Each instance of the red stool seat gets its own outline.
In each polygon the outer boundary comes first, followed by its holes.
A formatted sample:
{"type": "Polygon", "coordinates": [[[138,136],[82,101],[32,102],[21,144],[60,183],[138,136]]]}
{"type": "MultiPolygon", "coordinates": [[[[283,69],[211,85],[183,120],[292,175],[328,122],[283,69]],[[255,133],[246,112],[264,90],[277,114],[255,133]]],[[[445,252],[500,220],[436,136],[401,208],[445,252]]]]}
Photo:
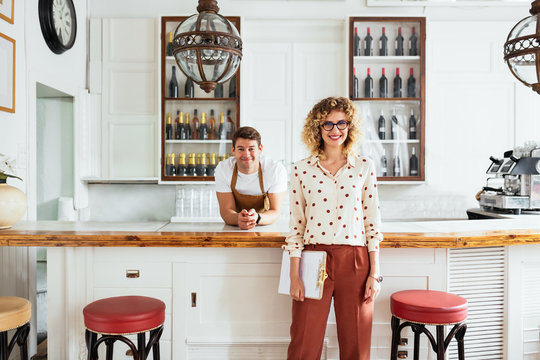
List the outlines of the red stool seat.
{"type": "Polygon", "coordinates": [[[162,325],[165,319],[165,304],[160,300],[154,298],[141,296],[122,296],[118,297],[113,297],[95,301],[86,306],[83,310],[85,324],[86,328],[96,333],[109,334],[125,334],[145,332],[156,328],[162,325]]]}
{"type": "Polygon", "coordinates": [[[391,310],[392,314],[400,319],[416,323],[427,324],[455,324],[464,321],[467,317],[467,300],[457,295],[441,291],[425,290],[406,290],[393,293],[391,297],[391,310]]]}

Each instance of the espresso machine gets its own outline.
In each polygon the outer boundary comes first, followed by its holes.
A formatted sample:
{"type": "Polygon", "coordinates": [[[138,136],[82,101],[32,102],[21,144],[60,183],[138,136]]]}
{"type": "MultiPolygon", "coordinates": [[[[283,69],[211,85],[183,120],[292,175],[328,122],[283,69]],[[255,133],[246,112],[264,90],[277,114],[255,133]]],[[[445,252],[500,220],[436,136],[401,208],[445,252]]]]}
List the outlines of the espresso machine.
{"type": "Polygon", "coordinates": [[[533,148],[519,148],[505,152],[503,158],[490,157],[491,163],[486,173],[489,175],[485,187],[478,193],[476,197],[482,209],[489,211],[512,213],[518,215],[524,211],[536,211],[540,212],[540,147],[533,148]],[[489,185],[493,183],[497,183],[498,187],[489,185]]]}

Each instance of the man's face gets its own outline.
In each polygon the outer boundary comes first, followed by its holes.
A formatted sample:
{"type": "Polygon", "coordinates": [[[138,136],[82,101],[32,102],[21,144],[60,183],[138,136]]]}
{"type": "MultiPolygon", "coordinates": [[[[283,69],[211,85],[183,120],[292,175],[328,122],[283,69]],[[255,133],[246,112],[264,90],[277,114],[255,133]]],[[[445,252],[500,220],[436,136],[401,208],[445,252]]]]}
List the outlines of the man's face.
{"type": "Polygon", "coordinates": [[[232,154],[236,158],[239,169],[245,172],[257,166],[259,162],[259,158],[263,148],[262,145],[258,145],[257,140],[251,140],[242,138],[238,138],[233,149],[232,154]]]}

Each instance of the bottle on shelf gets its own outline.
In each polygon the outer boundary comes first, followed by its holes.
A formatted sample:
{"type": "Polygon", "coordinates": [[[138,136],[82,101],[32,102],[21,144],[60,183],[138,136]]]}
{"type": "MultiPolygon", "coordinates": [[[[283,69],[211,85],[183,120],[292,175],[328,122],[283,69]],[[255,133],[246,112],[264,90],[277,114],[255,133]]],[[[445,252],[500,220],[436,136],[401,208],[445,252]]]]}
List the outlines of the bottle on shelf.
{"type": "Polygon", "coordinates": [[[223,92],[223,85],[222,83],[218,83],[216,86],[216,88],[214,90],[214,97],[217,98],[222,98],[224,97],[223,92]]]}
{"type": "Polygon", "coordinates": [[[187,138],[186,134],[186,130],[184,122],[184,114],[183,112],[179,112],[178,121],[176,129],[176,139],[181,140],[186,140],[187,138]]]}
{"type": "Polygon", "coordinates": [[[384,148],[384,146],[382,150],[381,163],[381,176],[385,177],[386,176],[388,175],[387,168],[387,161],[386,152],[384,148]]]}
{"type": "Polygon", "coordinates": [[[225,123],[224,114],[224,112],[221,112],[220,115],[220,122],[218,132],[218,139],[223,140],[227,139],[227,127],[225,123]]]}
{"type": "Polygon", "coordinates": [[[419,55],[418,48],[418,38],[415,32],[415,27],[412,27],[412,33],[409,39],[409,55],[411,56],[415,56],[419,55]]]}
{"type": "Polygon", "coordinates": [[[416,151],[414,145],[412,148],[412,154],[409,161],[409,175],[412,176],[418,176],[418,159],[416,155],[416,151]]]}
{"type": "Polygon", "coordinates": [[[171,163],[170,158],[171,160],[171,155],[172,154],[168,153],[166,155],[166,161],[165,174],[166,176],[170,176],[171,174],[171,163]]]}
{"type": "Polygon", "coordinates": [[[409,120],[409,139],[413,140],[416,139],[417,135],[417,123],[416,119],[414,115],[414,111],[415,110],[411,109],[411,114],[409,120]]]}
{"type": "Polygon", "coordinates": [[[401,176],[401,162],[399,154],[399,153],[400,152],[396,153],[394,158],[393,161],[393,175],[396,176],[401,176]]]}
{"type": "Polygon", "coordinates": [[[170,113],[167,113],[166,134],[166,139],[168,140],[173,139],[172,132],[171,115],[170,113]]]}
{"type": "Polygon", "coordinates": [[[388,39],[385,33],[385,27],[382,27],[382,34],[379,41],[379,55],[382,56],[387,56],[388,54],[388,39]]]}
{"type": "Polygon", "coordinates": [[[186,161],[186,154],[184,153],[179,153],[179,158],[177,170],[177,176],[186,176],[188,175],[186,161]]]}
{"type": "Polygon", "coordinates": [[[191,140],[192,138],[192,130],[190,120],[190,115],[191,114],[187,113],[185,115],[185,126],[186,140],[191,140]]]}
{"type": "Polygon", "coordinates": [[[201,140],[208,140],[209,138],[209,130],[206,117],[206,113],[204,112],[201,113],[201,118],[200,125],[198,131],[200,141],[201,140]]]}
{"type": "Polygon", "coordinates": [[[199,129],[200,123],[199,119],[197,115],[198,111],[197,109],[194,109],[194,112],[192,120],[193,127],[192,132],[192,139],[194,140],[198,140],[200,139],[199,134],[199,129]]]}
{"type": "Polygon", "coordinates": [[[354,29],[353,52],[353,56],[358,56],[360,55],[361,41],[361,40],[358,34],[358,30],[356,26],[354,29]]]}
{"type": "Polygon", "coordinates": [[[382,74],[381,77],[379,81],[379,97],[382,98],[387,98],[388,96],[388,80],[386,76],[385,75],[385,69],[383,66],[382,70],[382,74]]]}
{"type": "MultiPolygon", "coordinates": [[[[193,98],[194,96],[194,85],[192,79],[188,77],[186,80],[184,90],[184,96],[187,98],[193,98]]],[[[190,69],[191,71],[191,67],[189,67],[190,69]]]]}
{"type": "Polygon", "coordinates": [[[367,68],[367,75],[365,79],[365,92],[364,97],[367,98],[373,98],[373,80],[370,74],[370,68],[367,68]]]}
{"type": "Polygon", "coordinates": [[[404,39],[401,32],[401,27],[398,27],[398,34],[395,41],[395,55],[398,56],[403,56],[404,54],[404,39]]]}
{"type": "Polygon", "coordinates": [[[411,66],[410,71],[410,76],[407,81],[407,97],[411,97],[412,98],[416,97],[416,80],[414,76],[413,69],[411,66]]]}
{"type": "Polygon", "coordinates": [[[175,157],[175,153],[171,153],[170,173],[171,176],[176,176],[176,170],[175,157]]]}
{"type": "Polygon", "coordinates": [[[211,109],[210,111],[209,126],[209,139],[211,140],[215,140],[216,138],[216,127],[215,129],[216,121],[214,115],[214,109],[211,109]]]}
{"type": "Polygon", "coordinates": [[[195,153],[189,153],[188,162],[187,173],[188,171],[188,176],[197,176],[197,172],[195,160],[195,153]]]}
{"type": "Polygon", "coordinates": [[[231,116],[231,109],[227,110],[227,118],[228,128],[229,132],[227,136],[228,139],[232,139],[233,134],[236,132],[236,126],[231,116]]]}
{"type": "Polygon", "coordinates": [[[229,92],[228,97],[231,98],[235,98],[236,96],[236,87],[237,77],[236,72],[231,78],[229,81],[229,92]]]}
{"type": "Polygon", "coordinates": [[[378,135],[380,140],[385,140],[386,138],[386,124],[385,119],[383,114],[383,110],[381,110],[381,112],[380,116],[378,120],[378,135]]]}
{"type": "Polygon", "coordinates": [[[174,33],[170,32],[168,34],[168,41],[166,51],[166,56],[173,56],[173,46],[172,42],[173,38],[173,34],[174,33]]]}
{"type": "Polygon", "coordinates": [[[356,74],[356,68],[353,68],[353,98],[358,98],[359,92],[358,87],[359,83],[358,78],[356,74]]]}
{"type": "Polygon", "coordinates": [[[172,98],[177,98],[178,96],[178,82],[176,76],[176,67],[174,66],[172,66],[172,71],[171,78],[169,82],[169,97],[172,98]]]}
{"type": "Polygon", "coordinates": [[[216,154],[217,153],[212,153],[210,159],[210,161],[207,167],[207,176],[214,176],[215,174],[215,169],[217,165],[216,154]]]}
{"type": "Polygon", "coordinates": [[[393,97],[396,98],[401,98],[402,96],[402,80],[399,73],[399,68],[396,68],[396,75],[393,81],[393,97]]]}
{"type": "Polygon", "coordinates": [[[202,153],[203,154],[199,153],[197,155],[197,176],[207,176],[206,167],[206,154],[202,153]]]}
{"type": "Polygon", "coordinates": [[[392,112],[391,123],[391,139],[396,140],[399,138],[399,133],[398,135],[399,127],[399,122],[395,112],[395,110],[394,108],[392,112]]]}
{"type": "Polygon", "coordinates": [[[367,34],[364,40],[365,44],[364,53],[365,56],[373,56],[373,39],[370,33],[370,27],[367,27],[367,34]]]}

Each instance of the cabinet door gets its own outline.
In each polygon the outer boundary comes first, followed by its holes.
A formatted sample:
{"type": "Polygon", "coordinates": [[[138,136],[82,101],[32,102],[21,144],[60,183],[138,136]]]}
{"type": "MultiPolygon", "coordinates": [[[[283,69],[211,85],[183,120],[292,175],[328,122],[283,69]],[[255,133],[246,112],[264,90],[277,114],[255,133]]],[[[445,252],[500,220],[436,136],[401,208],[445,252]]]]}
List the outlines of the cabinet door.
{"type": "Polygon", "coordinates": [[[154,19],[102,19],[102,26],[102,160],[103,176],[107,178],[152,178],[157,176],[155,166],[158,110],[157,101],[157,68],[158,70],[156,24],[154,19]]]}

